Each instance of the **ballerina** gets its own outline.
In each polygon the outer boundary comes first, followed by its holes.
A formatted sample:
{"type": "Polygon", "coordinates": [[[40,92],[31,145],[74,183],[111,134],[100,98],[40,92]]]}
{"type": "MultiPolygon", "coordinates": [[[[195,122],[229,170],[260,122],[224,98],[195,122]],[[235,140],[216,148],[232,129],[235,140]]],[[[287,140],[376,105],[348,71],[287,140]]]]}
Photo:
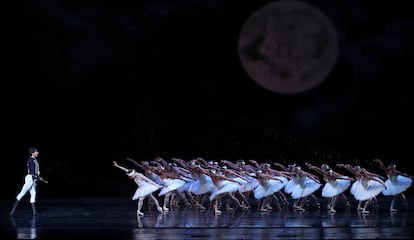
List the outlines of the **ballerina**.
{"type": "Polygon", "coordinates": [[[180,175],[177,174],[169,169],[165,169],[164,167],[160,165],[156,170],[155,173],[159,175],[163,183],[162,185],[164,186],[161,190],[158,195],[159,197],[164,196],[163,207],[163,211],[169,211],[169,208],[167,207],[170,202],[170,198],[172,198],[172,194],[186,183],[184,179],[182,179],[180,175]]]}
{"type": "Polygon", "coordinates": [[[205,173],[205,169],[200,164],[199,159],[193,159],[187,162],[179,158],[173,158],[172,160],[179,164],[190,172],[192,180],[194,179],[188,189],[191,194],[195,195],[194,200],[196,206],[204,211],[207,208],[203,206],[204,201],[214,188],[214,185],[210,176],[205,173]]]}
{"type": "Polygon", "coordinates": [[[382,191],[382,194],[386,196],[392,196],[390,208],[390,212],[398,212],[394,207],[395,202],[398,197],[401,197],[407,210],[408,205],[404,193],[412,184],[412,180],[413,176],[401,172],[396,169],[396,164],[390,163],[387,168],[380,159],[374,159],[373,161],[378,164],[381,169],[385,171],[388,179],[385,182],[386,189],[382,191]]]}
{"type": "Polygon", "coordinates": [[[345,201],[348,209],[350,208],[350,204],[347,198],[344,194],[345,190],[346,190],[350,187],[351,183],[354,179],[350,177],[341,174],[334,171],[326,164],[322,164],[320,168],[309,163],[304,163],[308,168],[317,172],[322,175],[325,181],[325,185],[322,189],[322,197],[328,198],[327,210],[333,213],[336,213],[335,207],[338,197],[341,196],[345,201]]]}
{"type": "Polygon", "coordinates": [[[113,161],[114,166],[124,171],[130,178],[134,180],[138,187],[135,193],[132,198],[132,200],[138,200],[137,216],[143,216],[145,215],[141,211],[143,204],[145,198],[149,197],[155,204],[157,208],[158,212],[163,212],[163,211],[159,204],[158,200],[154,197],[152,193],[162,188],[162,186],[156,183],[147,177],[140,173],[135,171],[134,169],[128,169],[124,167],[119,165],[116,161],[113,161]]]}
{"type": "Polygon", "coordinates": [[[284,166],[283,164],[276,162],[275,161],[274,165],[280,168],[284,171],[285,174],[289,176],[289,180],[288,181],[285,185],[284,188],[284,192],[287,194],[291,194],[294,186],[298,183],[298,178],[296,174],[294,172],[294,168],[296,167],[296,163],[291,163],[287,166],[284,166]]]}
{"type": "MultiPolygon", "coordinates": [[[[220,200],[225,196],[229,196],[242,210],[245,207],[239,203],[241,202],[235,197],[234,193],[242,189],[242,184],[231,177],[226,176],[225,174],[218,169],[211,168],[208,170],[203,170],[205,174],[210,176],[214,185],[214,187],[210,193],[209,199],[213,204],[214,213],[217,215],[221,214],[219,207],[220,200]]],[[[233,211],[229,204],[226,204],[228,211],[233,211]]]]}
{"type": "Polygon", "coordinates": [[[291,196],[294,200],[293,209],[301,211],[306,211],[303,207],[308,198],[311,197],[315,203],[318,209],[320,206],[318,200],[313,193],[319,189],[322,184],[319,182],[319,178],[315,175],[309,173],[303,170],[302,170],[300,166],[295,166],[292,170],[292,179],[295,179],[289,191],[291,196]]]}
{"type": "Polygon", "coordinates": [[[256,167],[258,169],[264,174],[266,174],[272,177],[267,180],[269,185],[270,185],[270,190],[271,194],[266,196],[263,201],[264,205],[262,206],[261,211],[271,210],[273,209],[270,205],[270,201],[272,200],[272,196],[276,203],[278,208],[281,209],[281,205],[279,201],[279,197],[283,202],[283,205],[288,205],[288,201],[287,201],[286,197],[281,190],[284,188],[288,181],[290,177],[286,173],[272,169],[269,163],[263,163],[259,165],[255,160],[250,160],[250,163],[256,167]]]}
{"type": "Polygon", "coordinates": [[[342,167],[346,169],[355,175],[356,180],[351,186],[350,192],[358,202],[357,211],[361,211],[361,213],[365,214],[369,214],[369,211],[366,209],[371,202],[376,201],[376,196],[382,192],[386,188],[385,184],[382,179],[383,177],[377,174],[369,172],[366,169],[359,166],[352,166],[349,164],[337,164],[337,167],[342,167]],[[365,204],[362,208],[361,205],[365,200],[365,204]]]}
{"type": "Polygon", "coordinates": [[[250,208],[250,204],[249,201],[251,197],[253,190],[260,184],[254,176],[257,169],[257,168],[249,164],[246,164],[244,160],[240,159],[234,163],[227,160],[221,160],[221,163],[230,168],[226,169],[233,172],[233,174],[237,172],[239,176],[238,177],[236,176],[235,180],[239,181],[242,183],[243,187],[241,191],[238,192],[244,196],[242,201],[246,201],[245,203],[243,202],[241,203],[243,204],[250,208]]]}
{"type": "MultiPolygon", "coordinates": [[[[248,210],[250,207],[249,202],[245,195],[243,194],[247,191],[251,191],[251,189],[249,183],[251,182],[250,177],[250,176],[243,175],[238,172],[237,172],[232,169],[227,168],[227,165],[224,165],[219,168],[212,168],[221,173],[225,176],[230,178],[239,183],[238,185],[234,186],[234,189],[230,189],[232,188],[228,186],[226,190],[224,189],[220,191],[226,191],[228,196],[229,196],[237,203],[238,207],[240,207],[244,210],[248,210]],[[236,198],[236,194],[241,197],[241,202],[236,198]]],[[[231,211],[232,209],[227,202],[227,210],[231,211]]],[[[214,193],[213,191],[213,194],[217,194],[218,192],[214,193]]]]}

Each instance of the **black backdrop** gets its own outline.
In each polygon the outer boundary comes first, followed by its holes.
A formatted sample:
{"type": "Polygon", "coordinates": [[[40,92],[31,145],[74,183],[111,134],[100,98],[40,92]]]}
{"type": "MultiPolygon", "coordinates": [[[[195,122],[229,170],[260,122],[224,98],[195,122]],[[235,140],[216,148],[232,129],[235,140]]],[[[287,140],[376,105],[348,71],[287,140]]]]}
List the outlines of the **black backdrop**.
{"type": "Polygon", "coordinates": [[[306,1],[327,15],[334,25],[338,34],[339,52],[338,60],[326,80],[312,90],[295,94],[280,94],[269,91],[256,84],[245,72],[238,58],[237,47],[239,32],[247,18],[256,10],[271,1],[133,1],[96,2],[43,0],[26,2],[16,7],[5,36],[6,70],[2,90],[2,178],[4,185],[1,198],[12,199],[23,184],[27,147],[38,146],[42,175],[51,182],[39,187],[39,194],[50,196],[129,196],[135,185],[111,165],[114,159],[124,164],[125,157],[149,161],[156,157],[189,159],[199,157],[216,160],[254,159],[260,162],[306,162],[334,164],[340,162],[359,164],[371,170],[381,173],[370,161],[374,158],[381,158],[385,163],[395,162],[401,171],[414,174],[411,164],[412,110],[412,91],[409,86],[412,79],[413,33],[414,22],[407,1],[395,0],[393,4],[359,1],[306,1]]]}

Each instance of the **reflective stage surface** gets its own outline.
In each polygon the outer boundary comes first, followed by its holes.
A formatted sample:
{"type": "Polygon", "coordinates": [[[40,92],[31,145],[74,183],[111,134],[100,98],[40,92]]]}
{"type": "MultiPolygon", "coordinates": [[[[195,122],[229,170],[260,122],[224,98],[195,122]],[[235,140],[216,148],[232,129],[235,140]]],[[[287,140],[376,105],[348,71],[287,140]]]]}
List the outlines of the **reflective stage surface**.
{"type": "Polygon", "coordinates": [[[255,207],[245,211],[239,210],[228,212],[224,209],[221,215],[216,216],[212,210],[202,210],[190,207],[181,207],[173,209],[166,213],[159,213],[147,205],[143,207],[144,216],[136,217],[136,201],[123,198],[75,198],[67,199],[40,199],[38,204],[39,216],[32,217],[29,203],[22,202],[17,209],[13,217],[8,216],[12,202],[0,201],[1,239],[146,239],[313,239],[409,239],[413,237],[414,218],[413,199],[408,199],[408,210],[401,209],[394,213],[389,213],[389,198],[378,198],[379,207],[372,210],[370,214],[360,214],[356,209],[357,202],[351,202],[352,207],[350,211],[338,207],[336,214],[328,213],[324,207],[326,203],[321,200],[321,209],[309,209],[303,212],[293,211],[292,209],[274,210],[267,212],[262,212],[255,207]]]}

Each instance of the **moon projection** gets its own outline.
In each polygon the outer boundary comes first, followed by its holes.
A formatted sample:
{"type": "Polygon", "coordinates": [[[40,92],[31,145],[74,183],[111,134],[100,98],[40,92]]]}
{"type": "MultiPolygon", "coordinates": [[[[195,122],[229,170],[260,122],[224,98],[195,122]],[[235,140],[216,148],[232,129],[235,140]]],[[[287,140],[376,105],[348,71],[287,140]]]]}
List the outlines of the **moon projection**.
{"type": "Polygon", "coordinates": [[[336,31],[329,18],[320,10],[306,3],[296,0],[282,0],[267,4],[255,11],[247,20],[242,27],[239,36],[238,52],[242,66],[252,80],[265,89],[278,93],[287,94],[304,92],[318,85],[328,76],[336,62],[338,51],[338,44],[336,31]]]}

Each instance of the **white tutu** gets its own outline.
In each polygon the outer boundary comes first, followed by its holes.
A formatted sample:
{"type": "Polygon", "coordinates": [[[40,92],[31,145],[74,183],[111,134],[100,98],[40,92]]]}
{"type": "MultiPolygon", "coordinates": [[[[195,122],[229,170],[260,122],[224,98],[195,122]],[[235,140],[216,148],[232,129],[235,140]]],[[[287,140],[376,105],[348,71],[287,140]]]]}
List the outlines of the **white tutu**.
{"type": "Polygon", "coordinates": [[[335,181],[331,182],[327,182],[322,189],[322,191],[321,196],[323,197],[327,197],[327,198],[336,196],[339,194],[343,193],[351,184],[351,180],[345,179],[336,179],[335,181]]]}
{"type": "Polygon", "coordinates": [[[225,193],[234,192],[238,191],[242,189],[242,186],[238,183],[227,180],[222,180],[224,181],[219,181],[217,185],[212,192],[212,193],[209,198],[210,200],[211,201],[221,194],[225,193]]]}
{"type": "Polygon", "coordinates": [[[270,195],[273,194],[271,187],[273,187],[272,186],[269,181],[267,181],[260,183],[254,190],[254,196],[256,199],[260,199],[262,198],[270,195]]]}
{"type": "Polygon", "coordinates": [[[254,177],[252,176],[248,176],[246,177],[250,180],[247,183],[247,185],[245,185],[243,191],[245,191],[245,192],[254,190],[258,185],[260,185],[259,181],[254,177]]]}
{"type": "Polygon", "coordinates": [[[137,183],[138,187],[132,198],[134,200],[145,197],[150,194],[156,191],[160,188],[155,185],[144,180],[136,180],[135,182],[137,183]]]}
{"type": "Polygon", "coordinates": [[[354,182],[351,187],[351,192],[355,198],[355,199],[360,201],[364,201],[376,196],[384,190],[385,188],[382,184],[376,181],[370,180],[366,182],[362,182],[359,180],[355,182],[354,182]]]}
{"type": "Polygon", "coordinates": [[[298,180],[295,178],[293,178],[289,180],[288,181],[285,185],[284,188],[285,193],[290,194],[292,193],[293,189],[294,188],[297,183],[298,185],[298,180]]]}
{"type": "Polygon", "coordinates": [[[300,181],[299,183],[295,184],[293,188],[291,193],[291,197],[294,199],[297,199],[309,196],[311,194],[320,188],[321,184],[308,177],[306,177],[304,181],[300,181]]]}
{"type": "Polygon", "coordinates": [[[396,176],[391,178],[390,178],[385,181],[386,189],[382,191],[382,194],[388,196],[399,194],[403,192],[412,185],[412,179],[405,176],[399,175],[396,176]]]}
{"type": "Polygon", "coordinates": [[[275,178],[277,178],[281,180],[281,181],[273,179],[269,179],[269,182],[271,186],[271,190],[272,194],[277,192],[284,188],[287,183],[288,183],[288,179],[286,177],[280,176],[275,176],[275,178]]]}
{"type": "Polygon", "coordinates": [[[183,185],[179,188],[176,190],[179,192],[189,191],[189,190],[191,186],[195,180],[191,178],[186,177],[182,177],[185,181],[184,185],[183,185]]]}
{"type": "Polygon", "coordinates": [[[127,173],[127,175],[133,179],[138,186],[138,188],[134,194],[132,198],[133,200],[137,200],[138,198],[142,198],[156,191],[161,188],[161,186],[153,185],[155,184],[151,183],[144,179],[141,178],[145,176],[144,175],[133,170],[132,172],[127,173]]]}
{"type": "Polygon", "coordinates": [[[161,196],[169,192],[171,192],[175,190],[180,188],[181,187],[185,184],[185,181],[180,179],[175,179],[167,178],[163,180],[164,186],[161,190],[158,196],[161,196]]]}
{"type": "Polygon", "coordinates": [[[214,190],[214,185],[212,181],[211,177],[205,174],[201,174],[199,178],[192,183],[189,189],[192,194],[199,195],[204,194],[210,192],[214,190]]]}

